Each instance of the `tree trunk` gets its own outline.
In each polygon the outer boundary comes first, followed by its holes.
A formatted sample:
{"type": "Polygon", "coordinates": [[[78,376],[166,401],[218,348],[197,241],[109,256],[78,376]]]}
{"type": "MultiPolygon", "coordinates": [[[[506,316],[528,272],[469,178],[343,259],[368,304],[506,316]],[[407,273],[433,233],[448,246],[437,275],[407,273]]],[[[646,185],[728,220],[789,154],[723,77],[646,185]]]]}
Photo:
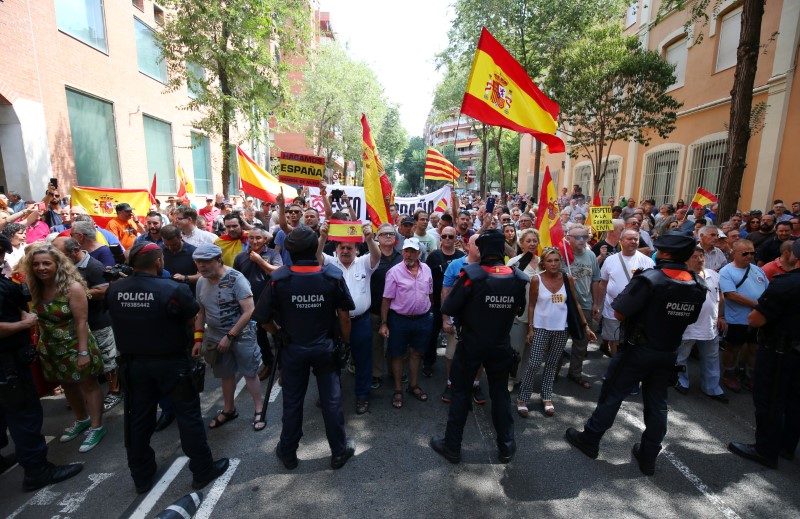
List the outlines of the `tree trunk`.
{"type": "MultiPolygon", "coordinates": [[[[222,188],[224,198],[229,198],[229,187],[231,174],[230,161],[230,127],[232,118],[230,104],[228,97],[231,93],[226,69],[222,64],[218,64],[218,73],[220,89],[222,96],[222,121],[221,119],[222,155],[223,159],[221,175],[222,179],[222,188]]],[[[227,22],[222,21],[222,45],[227,48],[229,33],[227,22]]]]}
{"type": "Polygon", "coordinates": [[[732,92],[728,140],[728,147],[722,174],[718,221],[726,221],[737,209],[746,161],[748,144],[751,135],[750,122],[754,83],[760,46],[760,32],[764,10],[764,0],[744,0],[741,22],[741,29],[733,87],[732,92]]]}

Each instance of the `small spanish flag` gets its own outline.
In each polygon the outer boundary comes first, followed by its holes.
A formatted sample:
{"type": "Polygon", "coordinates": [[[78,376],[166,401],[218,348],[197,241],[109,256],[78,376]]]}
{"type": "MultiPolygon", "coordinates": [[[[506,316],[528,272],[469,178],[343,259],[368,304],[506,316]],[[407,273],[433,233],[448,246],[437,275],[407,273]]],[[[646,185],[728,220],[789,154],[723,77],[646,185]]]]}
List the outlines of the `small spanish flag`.
{"type": "Polygon", "coordinates": [[[328,239],[332,241],[347,242],[363,242],[362,222],[360,221],[329,220],[328,239]]]}
{"type": "Polygon", "coordinates": [[[438,151],[432,147],[428,147],[426,157],[424,172],[424,176],[425,180],[441,180],[451,182],[455,182],[459,177],[461,173],[457,168],[438,151]]]}
{"type": "Polygon", "coordinates": [[[697,191],[690,205],[693,208],[703,207],[710,204],[718,201],[717,197],[713,194],[706,190],[700,187],[698,187],[697,191]]]}
{"type": "Polygon", "coordinates": [[[448,205],[446,198],[442,198],[442,199],[438,201],[436,208],[435,207],[434,212],[439,212],[444,213],[447,211],[448,205]]]}

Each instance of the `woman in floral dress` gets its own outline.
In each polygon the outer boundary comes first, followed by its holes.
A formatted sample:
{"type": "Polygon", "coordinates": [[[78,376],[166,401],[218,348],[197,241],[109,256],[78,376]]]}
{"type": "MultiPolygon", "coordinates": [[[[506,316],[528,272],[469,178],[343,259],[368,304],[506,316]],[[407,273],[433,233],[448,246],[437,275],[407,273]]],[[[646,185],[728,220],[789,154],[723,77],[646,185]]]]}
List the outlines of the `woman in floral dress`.
{"type": "Polygon", "coordinates": [[[70,442],[86,430],[86,437],[79,448],[79,452],[87,452],[96,446],[105,435],[106,431],[102,424],[102,404],[103,396],[97,377],[103,367],[101,354],[88,326],[88,291],[85,283],[74,265],[66,256],[49,244],[33,244],[27,252],[22,267],[32,298],[33,311],[38,315],[38,349],[45,378],[60,384],[76,418],[74,425],[65,429],[59,441],[70,442]]]}

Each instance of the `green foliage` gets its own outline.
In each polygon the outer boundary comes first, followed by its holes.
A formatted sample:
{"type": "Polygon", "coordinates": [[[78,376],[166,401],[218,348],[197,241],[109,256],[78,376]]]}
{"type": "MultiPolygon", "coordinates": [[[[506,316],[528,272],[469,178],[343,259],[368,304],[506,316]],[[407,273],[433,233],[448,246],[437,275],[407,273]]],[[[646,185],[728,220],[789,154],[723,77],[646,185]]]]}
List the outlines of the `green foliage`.
{"type": "Polygon", "coordinates": [[[675,82],[674,67],[655,52],[642,49],[636,38],[624,36],[616,23],[587,30],[585,36],[577,40],[562,52],[552,66],[545,85],[561,107],[559,125],[569,138],[573,157],[582,156],[592,159],[594,167],[594,186],[599,185],[606,172],[601,166],[614,142],[629,140],[648,145],[654,132],[664,139],[674,130],[680,104],[665,91],[675,82]]]}
{"type": "MultiPolygon", "coordinates": [[[[195,127],[222,138],[223,157],[228,156],[232,128],[236,130],[240,141],[265,138],[260,130],[263,121],[276,114],[287,116],[294,109],[288,81],[289,63],[280,56],[301,56],[306,52],[312,36],[312,11],[305,0],[228,0],[224,1],[190,0],[163,0],[159,3],[167,9],[167,19],[161,31],[157,33],[158,41],[168,65],[169,77],[167,91],[179,90],[189,77],[196,97],[181,108],[200,112],[202,116],[191,124],[195,127]],[[205,70],[202,78],[186,72],[189,64],[198,64],[205,70]]],[[[223,160],[222,177],[223,190],[227,196],[230,174],[230,161],[223,160]]]]}
{"type": "Polygon", "coordinates": [[[408,145],[402,153],[402,158],[398,166],[398,172],[403,177],[400,183],[396,187],[396,192],[402,194],[411,194],[421,191],[427,147],[422,137],[415,136],[410,138],[408,145]]]}
{"type": "Polygon", "coordinates": [[[401,122],[399,107],[396,105],[392,105],[388,109],[380,131],[376,138],[376,145],[386,171],[393,171],[396,167],[402,153],[408,144],[408,136],[406,131],[401,122]]]}

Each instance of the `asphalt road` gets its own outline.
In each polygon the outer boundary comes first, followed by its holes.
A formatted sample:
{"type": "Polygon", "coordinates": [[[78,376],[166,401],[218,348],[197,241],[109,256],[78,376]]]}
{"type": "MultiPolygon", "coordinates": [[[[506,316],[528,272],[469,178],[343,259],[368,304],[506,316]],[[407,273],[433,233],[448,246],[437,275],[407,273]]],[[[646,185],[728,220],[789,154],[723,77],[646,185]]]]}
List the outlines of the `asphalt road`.
{"type": "MultiPolygon", "coordinates": [[[[800,518],[800,463],[781,460],[779,470],[770,470],[726,452],[728,441],[753,441],[754,426],[751,394],[731,394],[731,403],[725,406],[702,395],[697,388],[697,368],[691,374],[693,389],[686,397],[670,390],[669,429],[654,477],[643,476],[629,454],[643,427],[640,396],[626,400],[616,422],[603,441],[598,460],[591,460],[564,442],[564,432],[569,425],[580,428],[593,409],[607,360],[592,350],[585,369],[593,384],[588,391],[562,378],[555,385],[556,416],[549,418],[540,413],[536,394],[529,419],[514,418],[519,452],[508,466],[497,461],[489,404],[477,407],[466,424],[461,465],[451,465],[428,448],[430,435],[444,430],[447,408],[437,397],[444,386],[443,363],[439,361],[433,378],[420,380],[431,399],[424,404],[407,396],[403,410],[392,409],[389,384],[373,392],[369,414],[354,415],[353,377],[343,374],[347,433],[357,441],[356,455],[339,471],[329,469],[330,455],[319,410],[315,407],[316,387],[312,381],[305,401],[305,434],[298,452],[300,466],[292,472],[285,469],[273,453],[280,431],[281,393],[276,389],[266,431],[254,432],[248,423],[253,407],[246,390],[236,398],[241,418],[207,435],[214,455],[233,459],[227,475],[204,489],[205,500],[196,517],[458,517],[653,517],[800,518]]],[[[79,439],[66,444],[51,440],[49,457],[54,463],[84,462],[84,472],[72,479],[30,494],[21,492],[22,471],[18,466],[0,477],[0,518],[152,517],[179,497],[191,492],[191,475],[181,450],[175,425],[153,436],[161,480],[148,495],[136,495],[128,472],[122,440],[122,405],[109,412],[104,420],[110,432],[98,447],[86,454],[78,453],[79,439]]],[[[63,397],[43,399],[46,438],[55,438],[72,419],[63,397]]],[[[201,403],[207,421],[222,404],[219,384],[209,375],[201,403]]]]}

